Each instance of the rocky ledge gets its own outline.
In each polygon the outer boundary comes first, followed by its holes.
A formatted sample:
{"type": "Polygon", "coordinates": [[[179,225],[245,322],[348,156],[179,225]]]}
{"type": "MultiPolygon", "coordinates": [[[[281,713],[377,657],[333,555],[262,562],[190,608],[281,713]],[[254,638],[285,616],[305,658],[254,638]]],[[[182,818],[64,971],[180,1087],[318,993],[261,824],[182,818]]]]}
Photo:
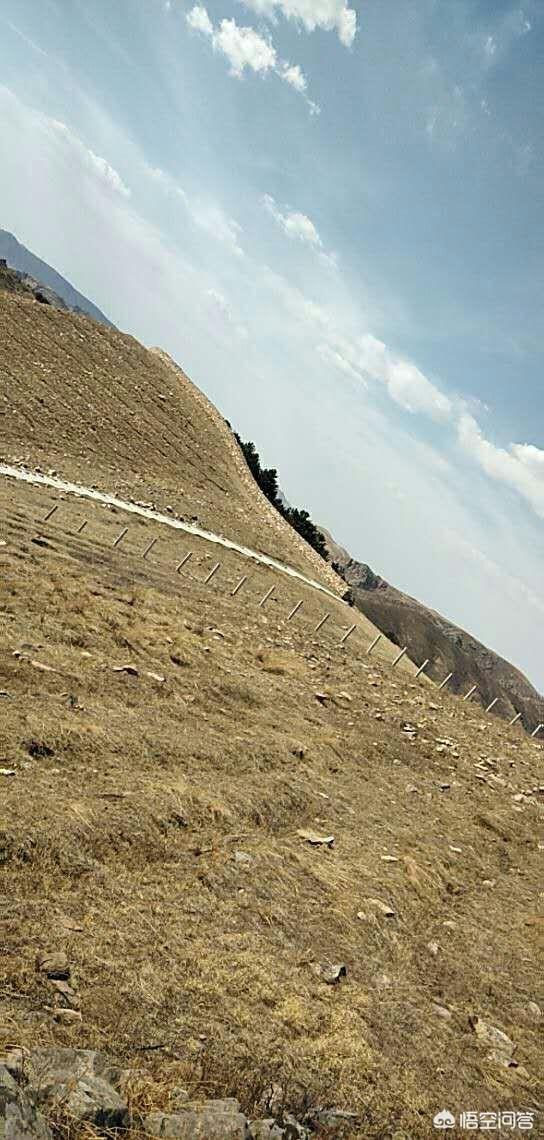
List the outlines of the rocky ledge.
{"type": "Polygon", "coordinates": [[[54,1123],[69,1124],[73,1127],[91,1125],[97,1133],[107,1135],[130,1133],[169,1140],[309,1140],[326,1127],[328,1136],[342,1136],[354,1131],[355,1115],[332,1108],[317,1108],[301,1122],[281,1107],[281,1091],[276,1088],[264,1103],[270,1114],[266,1118],[251,1121],[241,1112],[238,1101],[231,1099],[196,1102],[190,1100],[184,1090],[176,1090],[176,1112],[153,1111],[142,1114],[131,1107],[128,1092],[133,1073],[117,1065],[106,1055],[97,1051],[66,1048],[38,1048],[28,1051],[13,1047],[7,1051],[0,1066],[0,1140],[54,1140],[54,1123]]]}

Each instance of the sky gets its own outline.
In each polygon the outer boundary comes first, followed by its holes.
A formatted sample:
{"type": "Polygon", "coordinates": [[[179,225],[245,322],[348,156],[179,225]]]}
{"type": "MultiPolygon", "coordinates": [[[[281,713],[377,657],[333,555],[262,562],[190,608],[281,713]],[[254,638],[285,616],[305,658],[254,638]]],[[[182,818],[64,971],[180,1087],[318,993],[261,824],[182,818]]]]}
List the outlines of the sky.
{"type": "Polygon", "coordinates": [[[121,328],[170,353],[244,437],[253,439],[265,464],[277,467],[283,492],[362,561],[400,588],[441,612],[519,666],[544,692],[544,345],[542,337],[544,152],[544,8],[539,0],[366,0],[222,0],[0,0],[0,224],[69,279],[121,328]]]}

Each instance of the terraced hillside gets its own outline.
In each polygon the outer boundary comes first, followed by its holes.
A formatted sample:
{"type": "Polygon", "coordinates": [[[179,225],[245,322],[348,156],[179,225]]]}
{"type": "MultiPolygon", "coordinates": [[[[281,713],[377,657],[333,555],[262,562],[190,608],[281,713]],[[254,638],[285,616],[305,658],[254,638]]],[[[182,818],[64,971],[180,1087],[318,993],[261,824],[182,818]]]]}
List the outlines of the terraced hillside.
{"type": "Polygon", "coordinates": [[[226,423],[212,405],[165,354],[148,351],[133,338],[78,315],[38,304],[32,296],[3,290],[0,271],[0,406],[2,427],[0,457],[54,469],[69,479],[172,509],[187,519],[194,518],[203,526],[279,558],[342,593],[346,587],[329,568],[275,512],[252,479],[226,423]]]}
{"type": "MultiPolygon", "coordinates": [[[[541,972],[544,924],[542,885],[544,750],[537,742],[415,676],[410,660],[392,668],[396,648],[384,640],[367,656],[374,628],[364,616],[311,588],[226,550],[220,570],[205,584],[216,553],[208,543],[138,517],[42,488],[0,479],[0,892],[3,910],[0,1051],[56,1045],[105,1050],[130,1071],[134,1139],[149,1109],[183,1113],[183,1089],[190,1098],[237,1097],[249,1118],[304,1119],[304,1136],[355,1140],[427,1140],[437,1111],[530,1112],[538,1136],[544,1105],[541,972]],[[42,967],[61,954],[63,978],[42,967]],[[175,571],[190,546],[193,557],[175,571]]],[[[321,568],[280,521],[275,532],[235,462],[218,419],[169,365],[124,336],[18,297],[1,298],[6,459],[24,459],[89,484],[174,507],[246,545],[261,546],[316,577],[321,568]]],[[[46,1101],[56,1140],[86,1140],[104,1131],[75,1121],[46,1101]]],[[[282,1134],[252,1130],[259,1140],[282,1134]]]]}

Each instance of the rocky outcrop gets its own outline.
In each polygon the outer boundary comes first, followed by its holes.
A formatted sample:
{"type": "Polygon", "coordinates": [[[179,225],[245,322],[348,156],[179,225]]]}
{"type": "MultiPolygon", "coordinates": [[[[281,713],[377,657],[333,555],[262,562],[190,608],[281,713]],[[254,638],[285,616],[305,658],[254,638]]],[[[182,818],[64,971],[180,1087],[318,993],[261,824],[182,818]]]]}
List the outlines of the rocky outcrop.
{"type": "Polygon", "coordinates": [[[232,1097],[222,1100],[190,1101],[182,1090],[181,1102],[174,1112],[153,1111],[142,1114],[130,1108],[128,1090],[131,1074],[103,1053],[93,1050],[52,1047],[24,1051],[14,1048],[8,1052],[0,1066],[0,1140],[54,1140],[49,1121],[73,1127],[90,1125],[96,1135],[110,1136],[117,1128],[129,1135],[147,1136],[159,1140],[306,1140],[324,1125],[329,1135],[343,1136],[346,1124],[351,1125],[355,1118],[351,1114],[335,1109],[316,1109],[301,1122],[284,1108],[282,1090],[275,1087],[274,1097],[262,1103],[261,1110],[268,1113],[265,1118],[251,1121],[241,1112],[239,1102],[232,1097]]]}

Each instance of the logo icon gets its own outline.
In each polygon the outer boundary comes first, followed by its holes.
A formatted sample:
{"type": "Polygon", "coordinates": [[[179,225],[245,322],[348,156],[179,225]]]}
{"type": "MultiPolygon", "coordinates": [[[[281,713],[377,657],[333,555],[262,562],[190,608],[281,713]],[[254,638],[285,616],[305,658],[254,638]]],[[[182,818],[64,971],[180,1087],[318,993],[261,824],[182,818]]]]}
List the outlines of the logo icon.
{"type": "Polygon", "coordinates": [[[454,1115],[446,1109],[443,1109],[433,1117],[433,1127],[438,1130],[447,1130],[455,1127],[456,1119],[454,1115]]]}

